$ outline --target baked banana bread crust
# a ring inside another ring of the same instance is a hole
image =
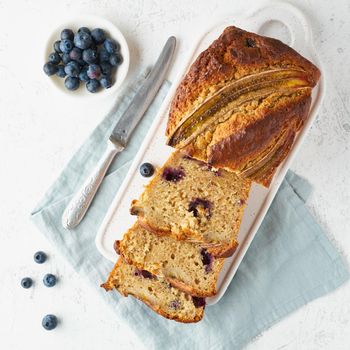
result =
[[[188,155],[206,162],[217,168],[223,167],[247,177],[245,170],[248,164],[252,170],[248,176],[268,187],[275,170],[289,152],[279,152],[279,156],[268,155],[275,160],[271,166],[265,163],[263,169],[259,166],[266,157],[266,148],[269,144],[271,154],[277,149],[290,149],[280,139],[279,147],[273,147],[272,142],[278,134],[284,134],[284,140],[290,142],[291,137],[285,135],[294,135],[300,129],[308,115],[311,101],[311,90],[318,82],[320,75],[318,68],[291,48],[278,40],[257,35],[232,26],[225,29],[221,36],[210,45],[208,49],[201,53],[192,65],[177,89],[170,110],[167,128],[168,144],[176,148],[185,150]]]
[[[166,318],[180,322],[187,323],[198,322],[203,318],[205,306],[205,300],[202,298],[193,297],[171,286],[168,282],[161,278],[153,275],[146,271],[142,271],[131,265],[129,265],[119,258],[108,278],[107,282],[101,285],[106,291],[116,289],[124,296],[132,295],[144,303],[157,313]]]

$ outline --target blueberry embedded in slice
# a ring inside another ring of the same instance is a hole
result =
[[[33,282],[31,278],[27,277],[26,277],[22,279],[21,282],[21,286],[26,289],[30,288],[32,286]]]
[[[212,269],[212,264],[213,266],[214,259],[213,255],[209,253],[206,249],[202,249],[200,253],[201,253],[203,265],[205,266],[205,270],[208,274]]]
[[[55,275],[51,274],[46,274],[43,279],[43,282],[46,287],[51,287],[55,286],[57,280]]]
[[[178,300],[173,300],[169,303],[169,307],[174,310],[178,310],[180,308],[181,304],[182,303]]]
[[[145,278],[149,279],[153,279],[154,277],[151,273],[145,270],[141,270],[137,268],[135,268],[135,270],[134,275],[136,276]]]
[[[52,330],[57,327],[58,321],[57,316],[50,314],[44,317],[42,321],[42,326],[47,330]]]
[[[152,164],[150,163],[143,163],[140,167],[140,174],[144,177],[150,177],[154,174],[154,170],[155,170]]]
[[[68,76],[65,80],[65,87],[69,90],[73,91],[78,89],[80,85],[80,80],[78,78],[74,77],[72,77]]]
[[[44,64],[43,69],[46,75],[50,76],[54,75],[57,71],[57,66],[54,64],[50,62],[48,62]]]
[[[200,198],[194,198],[189,204],[189,206],[188,211],[193,213],[193,217],[198,217],[200,214],[204,212],[204,216],[208,219],[212,216],[211,210],[213,205],[211,204],[213,203],[208,200]]]
[[[73,40],[74,36],[74,34],[72,30],[70,29],[65,29],[63,30],[62,31],[60,36],[61,38],[61,40],[67,40],[65,39],[72,40]]]
[[[41,264],[45,262],[47,258],[47,256],[44,252],[40,251],[39,251],[34,254],[34,261],[39,264]]]
[[[185,177],[185,173],[183,169],[181,168],[175,168],[167,167],[163,170],[162,177],[163,179],[170,182],[175,182],[175,183],[181,180]]]
[[[193,303],[196,308],[203,307],[206,305],[205,298],[198,297],[192,296]]]

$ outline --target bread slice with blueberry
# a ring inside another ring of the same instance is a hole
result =
[[[180,322],[187,323],[198,322],[203,318],[205,306],[205,301],[203,298],[193,297],[171,286],[167,281],[160,277],[153,275],[147,271],[141,270],[131,265],[127,265],[120,257],[109,276],[107,282],[101,285],[107,292],[115,289],[124,296],[131,295],[144,303],[157,313],[166,318]]]
[[[297,133],[303,125],[309,114],[312,88],[316,85],[320,77],[320,71],[315,65],[288,46],[278,40],[258,35],[230,26],[204,51],[196,59],[178,87],[171,104],[166,133],[169,145],[184,151],[190,156],[208,163],[215,168],[221,168],[235,172],[240,175],[251,179],[268,187],[278,166],[285,158],[290,150]]]
[[[200,244],[209,253],[216,257],[227,257],[232,255],[238,245],[237,238],[241,222],[251,186],[251,180],[238,177],[235,173],[222,170],[217,170],[205,163],[190,158],[180,152],[174,152],[163,166],[159,169],[138,200],[133,200],[130,213],[138,216],[138,221],[140,225],[160,236],[170,236],[176,239],[193,243]]]
[[[207,297],[215,295],[217,291],[217,280],[224,263],[224,258],[215,258],[204,248],[199,244],[176,240],[168,236],[164,236],[160,237],[144,228],[137,223],[125,233],[123,239],[115,242],[115,248],[118,254],[120,254],[126,262],[135,266],[141,270],[146,270],[157,276],[161,276],[173,286],[189,294],[200,297]]]

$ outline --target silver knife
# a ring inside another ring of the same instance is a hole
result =
[[[79,190],[73,197],[64,211],[62,218],[62,226],[67,229],[72,229],[78,225],[83,218],[89,207],[112,161],[116,154],[124,149],[134,129],[144,114],[154,98],[163,82],[171,61],[175,49],[176,41],[175,37],[170,37],[167,41],[159,57],[152,70],[145,80],[128,107],[115,126],[109,138],[107,149],[98,164]]]

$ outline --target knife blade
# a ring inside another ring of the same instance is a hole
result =
[[[132,102],[122,116],[114,128],[110,137],[111,141],[124,147],[128,141],[132,132],[140,120],[158,91],[163,82],[174,52],[176,43],[176,39],[172,35],[167,41],[161,53],[152,70],[144,83],[137,92]]]
[[[62,224],[65,229],[74,229],[81,221],[85,215],[110,165],[116,154],[124,149],[133,131],[152,102],[164,80],[175,50],[176,40],[172,35],[167,41],[163,49],[152,70],[139,89],[130,104],[117,123],[110,135],[106,150],[102,157],[89,176],[68,204],[62,216]]]

